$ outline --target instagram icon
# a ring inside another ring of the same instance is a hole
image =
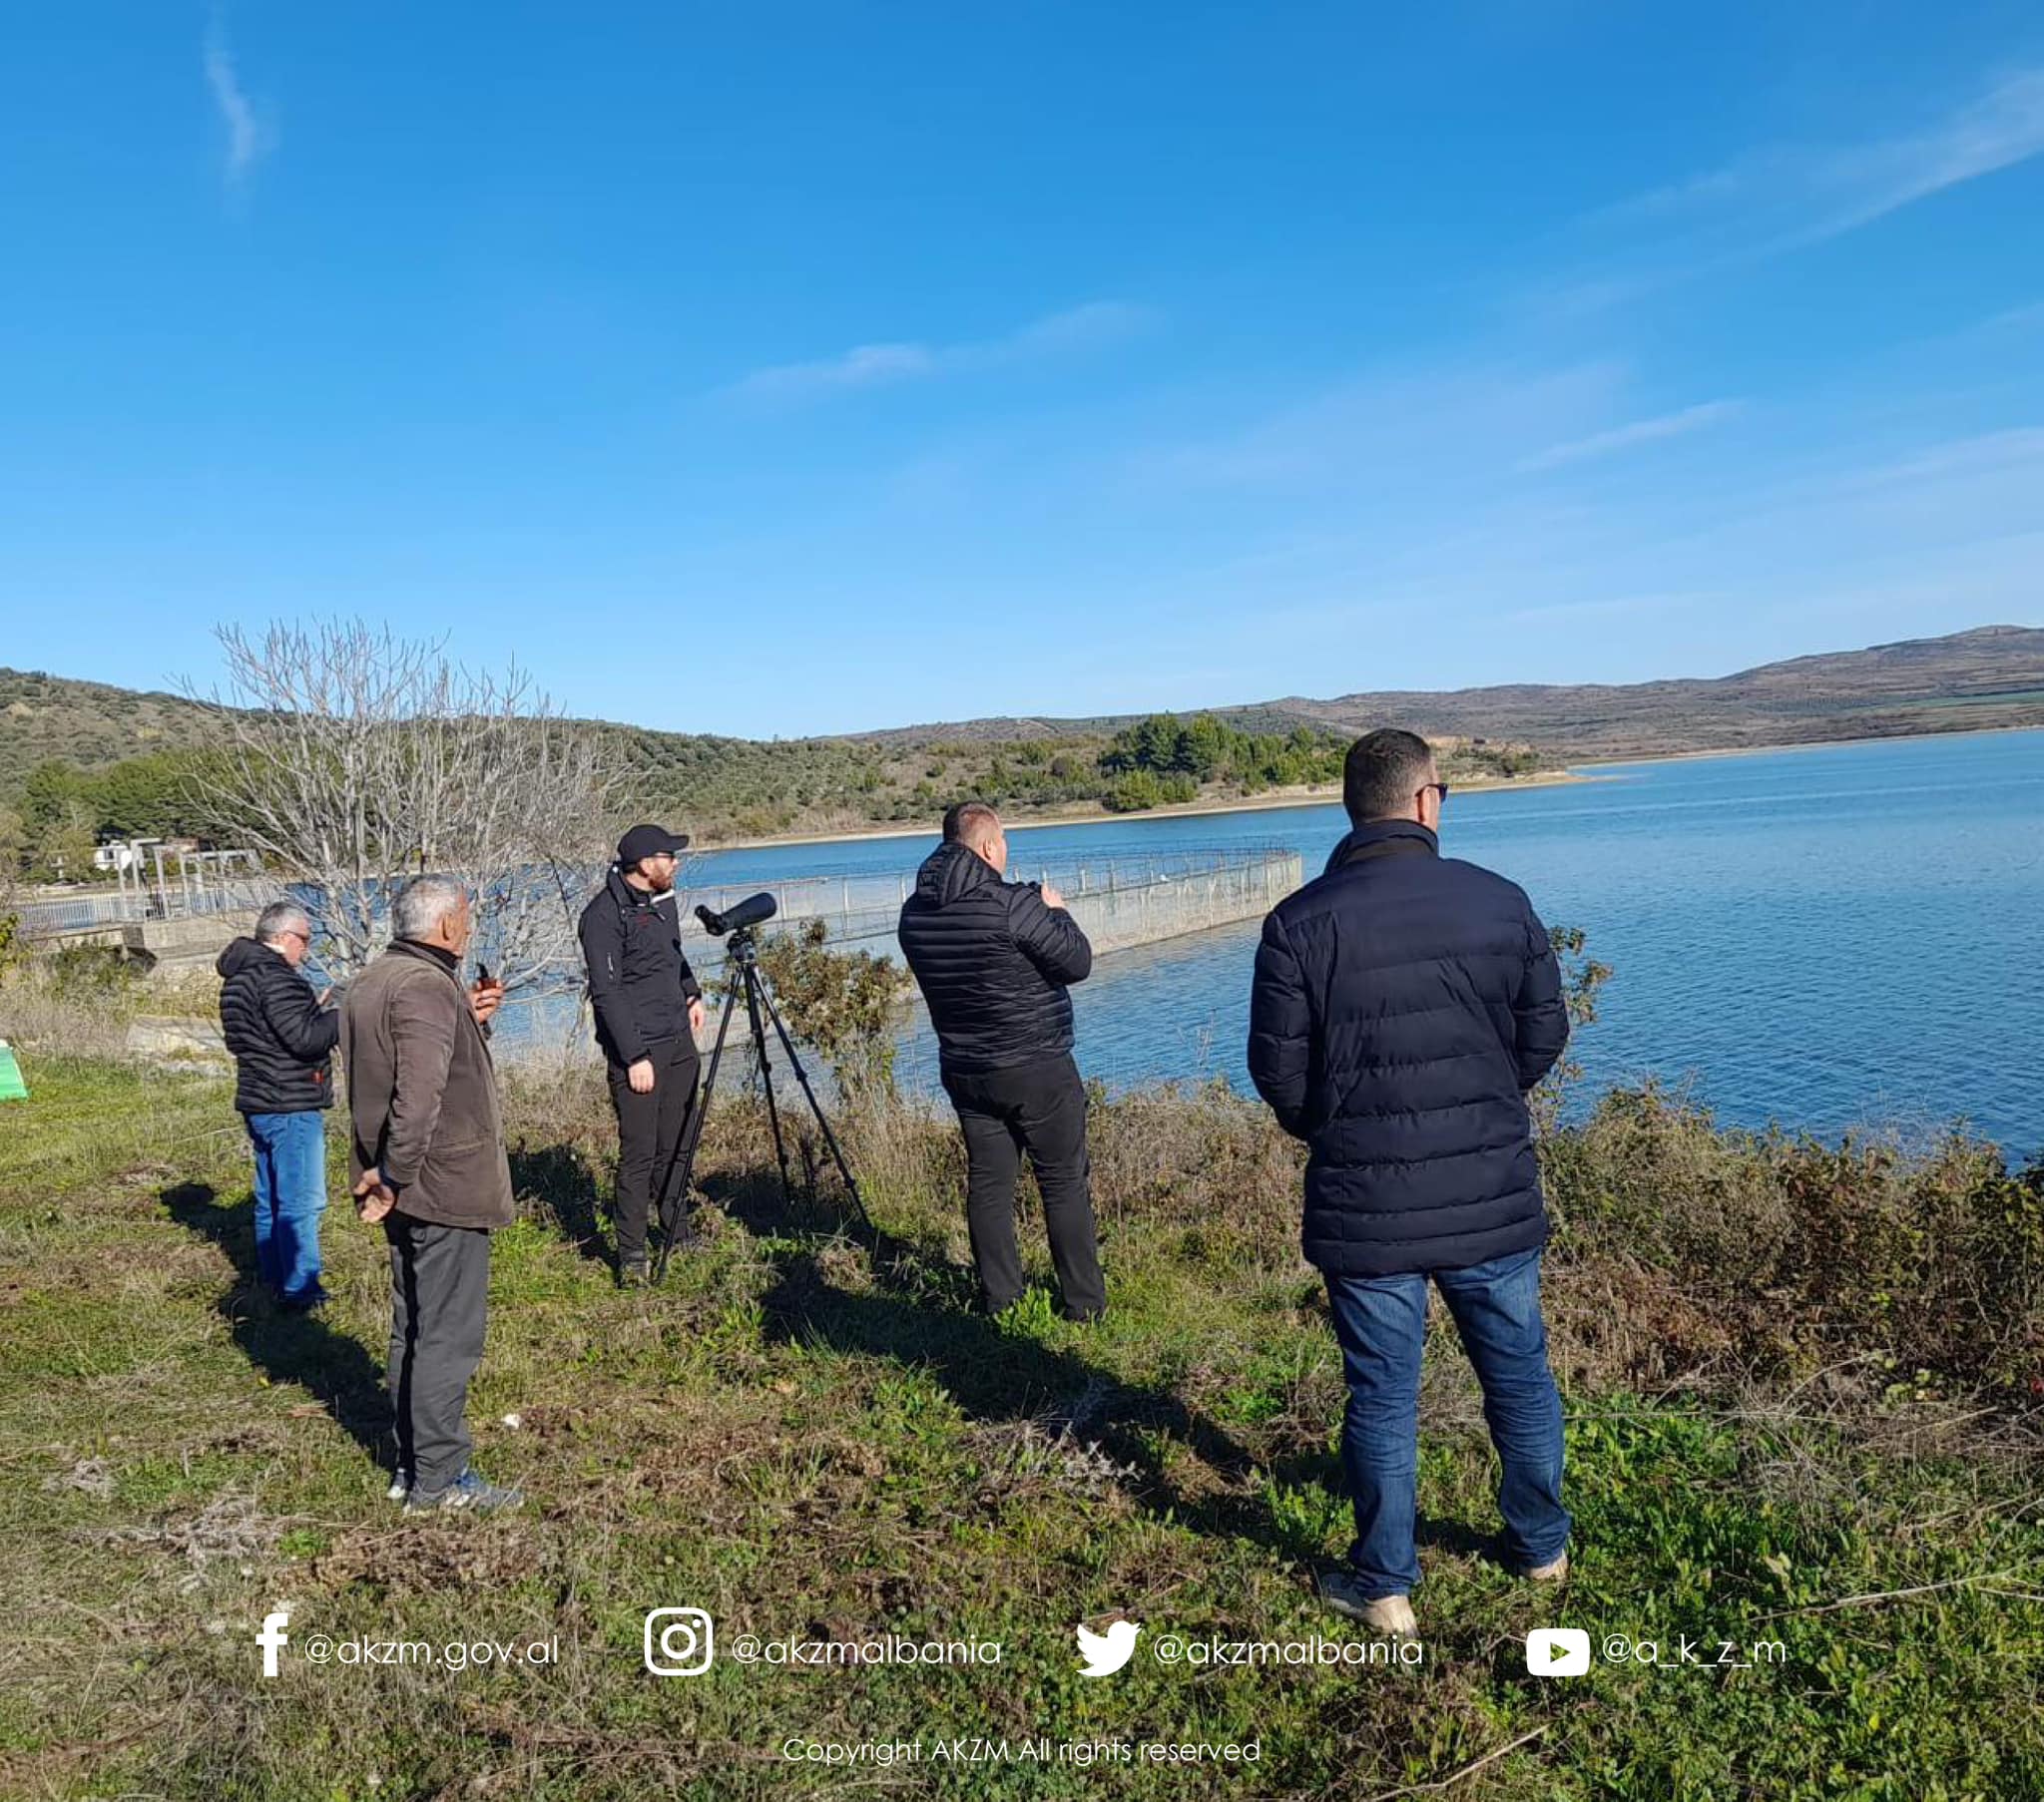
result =
[[[658,1676],[691,1676],[706,1673],[712,1662],[715,1634],[710,1614],[696,1607],[666,1607],[650,1610],[644,1620],[644,1660],[647,1670]]]

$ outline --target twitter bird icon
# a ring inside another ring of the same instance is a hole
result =
[[[1141,1628],[1139,1622],[1123,1618],[1111,1622],[1105,1633],[1095,1634],[1082,1623],[1075,1628],[1082,1661],[1081,1674],[1091,1677],[1106,1676],[1122,1669],[1133,1655]]]

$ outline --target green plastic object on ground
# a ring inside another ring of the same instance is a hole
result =
[[[29,1093],[12,1049],[4,1041],[0,1041],[0,1102],[28,1099]]]

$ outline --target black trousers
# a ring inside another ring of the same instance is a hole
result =
[[[615,1184],[615,1222],[620,1266],[646,1262],[649,1204],[659,1202],[654,1187],[667,1178],[700,1095],[700,1061],[693,1039],[685,1036],[651,1046],[648,1055],[655,1068],[654,1090],[643,1095],[631,1091],[627,1066],[611,1063],[607,1074],[619,1127],[620,1151]]]
[[[1015,1195],[1022,1157],[1027,1154],[1043,1198],[1047,1231],[1065,1316],[1088,1319],[1106,1308],[1106,1292],[1098,1260],[1086,1137],[1087,1098],[1075,1064],[1067,1053],[1049,1061],[972,1077],[945,1075],[943,1084],[957,1112],[968,1154],[968,1222],[972,1253],[988,1307],[996,1311],[1019,1299],[1025,1286],[1015,1231]]]
[[[425,1222],[394,1211],[383,1222],[390,1252],[392,1323],[387,1374],[400,1467],[410,1472],[417,1492],[429,1495],[447,1487],[467,1468],[473,1445],[464,1420],[468,1388],[484,1347],[490,1245],[488,1230]]]

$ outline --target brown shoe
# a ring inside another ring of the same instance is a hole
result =
[[[1551,1563],[1526,1570],[1524,1575],[1531,1580],[1543,1582],[1558,1582],[1566,1579],[1570,1567],[1569,1555],[1565,1552]]]

